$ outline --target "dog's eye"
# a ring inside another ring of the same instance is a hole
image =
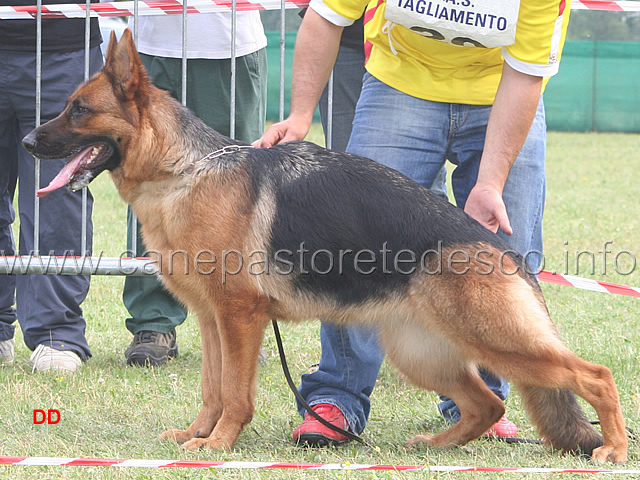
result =
[[[88,113],[92,110],[76,102],[75,101],[70,110],[70,114],[75,118],[79,117]]]

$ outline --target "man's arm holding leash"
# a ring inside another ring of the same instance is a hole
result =
[[[287,119],[271,126],[260,139],[254,142],[255,146],[266,148],[282,142],[304,139],[307,134],[312,123],[314,113],[323,90],[328,81],[332,69],[336,59],[343,27],[335,25],[309,8],[304,17],[297,36],[294,54],[291,94],[291,104],[290,113]]]
[[[510,170],[526,139],[536,114],[541,92],[543,78],[522,73],[514,69],[505,62],[501,79],[491,111],[486,134],[485,143],[476,183],[469,195],[465,207],[465,211],[484,226],[495,233],[500,227],[505,234],[513,234],[502,196],[502,193]]]

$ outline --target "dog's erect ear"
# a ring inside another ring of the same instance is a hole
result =
[[[124,100],[131,100],[135,99],[139,102],[144,103],[146,102],[149,80],[146,71],[141,62],[133,41],[131,30],[126,28],[119,42],[117,40],[114,32],[112,32],[106,58],[105,65],[103,70],[109,79],[116,93]]]
[[[116,34],[114,30],[112,30],[110,36],[109,42],[106,55],[106,59],[107,61],[110,59],[114,57],[114,51],[116,46],[118,42]]]

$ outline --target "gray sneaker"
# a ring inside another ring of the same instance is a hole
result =
[[[130,345],[125,352],[128,366],[158,366],[164,364],[171,358],[175,358],[178,354],[177,336],[174,328],[168,333],[162,333],[153,331],[145,330],[136,333]]]
[[[82,365],[82,361],[78,354],[69,350],[61,351],[45,345],[39,344],[30,357],[33,367],[33,372],[44,372],[52,369],[64,372],[73,373]]]
[[[11,365],[14,361],[14,353],[15,339],[11,337],[11,339],[0,341],[0,366]]]

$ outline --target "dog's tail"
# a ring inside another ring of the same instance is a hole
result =
[[[594,428],[585,416],[577,402],[576,398],[572,392],[566,389],[559,389],[535,387],[519,387],[527,411],[533,424],[545,442],[557,450],[591,456],[593,450],[603,444],[602,436]]]

